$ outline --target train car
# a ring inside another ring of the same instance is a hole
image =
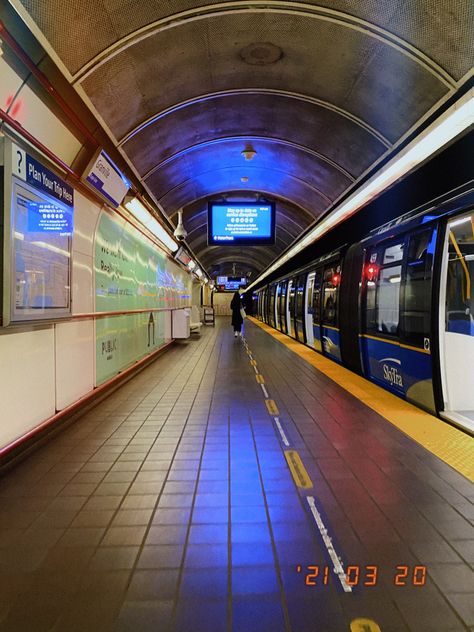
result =
[[[262,307],[262,320],[331,359],[364,376],[395,394],[472,432],[474,428],[474,304],[472,288],[474,277],[474,189],[472,183],[429,205],[404,215],[374,231],[365,239],[329,253],[259,290],[259,302]],[[262,294],[271,298],[267,303],[260,300]]]

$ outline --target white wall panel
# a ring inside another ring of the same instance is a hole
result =
[[[77,400],[82,396],[93,389],[94,371],[94,360],[95,346],[93,320],[60,323],[56,325],[56,343],[55,347],[56,359],[56,410],[61,410]]]
[[[99,214],[100,214],[101,207],[88,199],[75,189],[74,196],[74,225],[73,250],[92,257],[93,253],[94,235]]]
[[[28,85],[24,85],[20,91],[17,98],[21,100],[21,108],[18,114],[15,118],[31,133],[41,142],[66,163],[71,164],[80,149],[81,144],[76,138],[63,124],[47,107],[35,93],[30,89]]]
[[[223,315],[228,316],[232,314],[232,310],[230,308],[230,303],[233,297],[233,293],[224,293],[216,292],[213,297],[213,303],[216,315]]]
[[[3,447],[35,427],[55,413],[55,373],[54,350],[54,328],[0,335],[0,447]]]
[[[17,75],[0,55],[0,108],[6,111],[9,107],[11,100],[19,89],[22,83],[22,79]]]
[[[93,262],[92,257],[87,256],[77,252],[73,252],[72,289],[72,310],[73,314],[90,313],[94,311],[93,282]]]
[[[172,313],[171,311],[168,311],[164,312],[164,320],[165,318],[164,327],[164,334],[165,342],[170,342],[171,340],[172,326]]]

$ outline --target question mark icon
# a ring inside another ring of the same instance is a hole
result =
[[[22,175],[22,167],[23,155],[21,151],[17,149],[18,163],[17,169],[19,174]]]

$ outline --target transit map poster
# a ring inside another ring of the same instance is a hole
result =
[[[167,342],[165,338],[165,311],[152,311],[156,308],[171,308],[188,306],[191,302],[191,277],[173,262],[169,260],[163,252],[125,220],[103,211],[100,217],[95,239],[95,300],[96,312],[125,311],[143,309],[151,310],[142,313],[111,316],[96,319],[96,384],[102,383],[136,361],[157,349]]]

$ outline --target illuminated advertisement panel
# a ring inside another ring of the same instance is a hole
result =
[[[208,245],[262,245],[275,243],[275,207],[273,203],[234,203],[210,202],[208,206]]]

